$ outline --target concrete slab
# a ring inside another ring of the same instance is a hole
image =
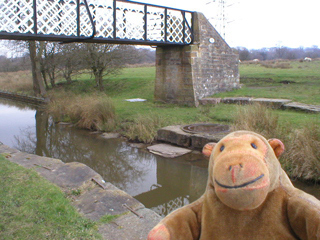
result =
[[[204,145],[210,142],[218,142],[225,136],[229,133],[231,132],[229,131],[224,131],[226,132],[222,132],[213,134],[196,134],[191,136],[191,148],[196,149],[203,150],[201,149],[205,146]]]
[[[181,156],[191,152],[192,150],[179,147],[177,147],[167,144],[157,144],[146,148],[152,153],[165,157],[169,158],[173,158]]]
[[[159,141],[163,141],[177,145],[182,147],[186,147],[187,148],[191,146],[191,139],[190,136],[192,135],[181,130],[181,125],[176,125],[174,126],[169,126],[162,128],[157,131],[157,138],[155,138]]]

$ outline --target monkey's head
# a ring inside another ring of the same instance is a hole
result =
[[[259,207],[264,201],[269,193],[277,187],[279,183],[279,177],[282,170],[279,162],[277,158],[284,152],[284,144],[279,139],[273,139],[267,140],[257,133],[246,131],[237,131],[227,135],[217,143],[209,143],[204,147],[203,152],[206,156],[210,154],[208,188],[210,189],[214,188],[216,194],[220,201],[229,207],[238,210],[250,210]]]

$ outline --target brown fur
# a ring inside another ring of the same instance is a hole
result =
[[[320,202],[313,197],[293,187],[288,177],[282,169],[277,158],[284,150],[284,145],[277,139],[267,140],[256,133],[245,131],[238,131],[228,135],[218,143],[204,148],[205,154],[212,149],[208,170],[209,172],[207,187],[203,196],[196,201],[173,212],[163,219],[148,235],[148,240],[185,240],[238,239],[320,239]]]

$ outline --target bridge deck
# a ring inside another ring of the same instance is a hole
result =
[[[68,42],[79,42],[83,41],[88,42],[115,43],[150,45],[184,45],[192,43],[193,38],[192,19],[192,12],[160,6],[130,1],[118,0],[2,0],[0,4],[0,39],[31,40],[57,41]]]

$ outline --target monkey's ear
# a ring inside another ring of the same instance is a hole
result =
[[[272,147],[277,158],[283,153],[285,149],[284,145],[280,140],[276,139],[269,139],[268,141],[271,147]]]
[[[217,143],[211,142],[209,143],[208,143],[203,147],[202,152],[206,157],[210,157],[211,154],[213,149]]]

